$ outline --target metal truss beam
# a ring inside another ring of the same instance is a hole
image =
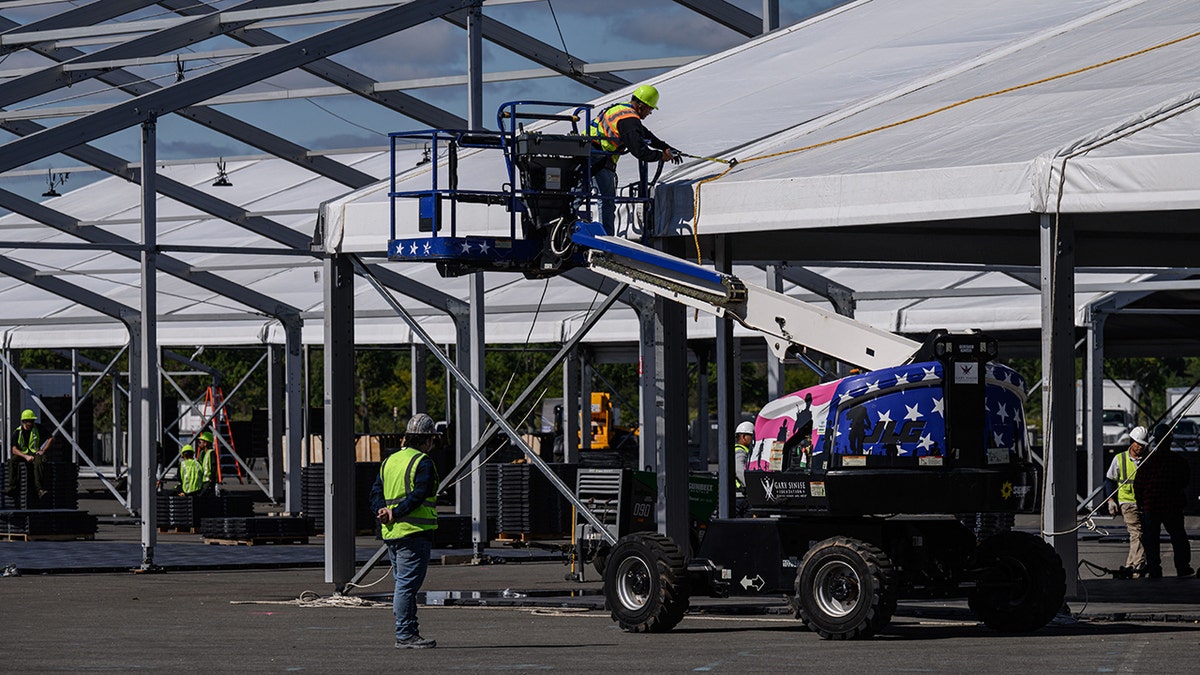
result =
[[[138,310],[56,277],[45,277],[38,274],[39,270],[0,254],[0,273],[29,285],[39,288],[65,299],[77,303],[125,323],[137,319],[139,314]]]
[[[94,114],[0,145],[0,172],[7,171],[30,162],[103,137],[142,122],[200,102],[212,96],[234,90],[404,29],[464,7],[468,0],[414,0],[399,7],[390,8],[236,63],[112,106]]]
[[[311,242],[309,237],[271,219],[253,215],[250,211],[163,176],[158,176],[156,182],[159,193],[296,250],[307,250]],[[371,269],[389,288],[425,304],[452,313],[465,311],[465,302],[412,280],[380,265],[371,265]],[[136,182],[140,180],[140,170],[122,159],[89,145],[85,145],[65,150],[67,155],[112,174]],[[32,133],[44,128],[32,122],[10,122],[1,124],[2,128],[18,134]]]
[[[608,72],[588,73],[581,68],[588,63],[574,57],[501,22],[484,16],[482,23],[482,32],[484,38],[532,61],[556,71],[585,85],[604,93],[612,92],[630,85],[629,81]],[[447,15],[443,19],[461,28],[467,28],[468,10],[461,10]]]
[[[466,120],[412,96],[398,91],[380,91],[375,88],[377,81],[328,59],[322,58],[300,66],[304,71],[424,124],[439,128],[466,128]],[[251,46],[274,46],[287,44],[289,41],[263,29],[244,28],[229,32],[229,37]],[[161,0],[159,5],[185,16],[205,12],[208,6],[191,0]]]
[[[784,279],[800,286],[829,300],[838,314],[849,317],[853,317],[856,303],[854,289],[847,287],[809,269],[784,265],[779,265],[777,269],[778,274]]]
[[[375,177],[324,156],[311,154],[308,149],[236,118],[204,106],[191,106],[175,111],[179,115],[253,147],[258,148],[308,170],[352,188],[359,188],[377,181]],[[39,71],[36,77],[21,78],[23,84],[10,90],[9,86],[18,83],[11,81],[0,86],[0,105],[11,103],[8,99],[19,96],[18,101],[40,93],[36,84],[47,92],[63,84],[69,85],[80,80],[79,71],[66,72],[64,64]],[[99,69],[83,75],[94,78],[136,96],[159,90],[161,86],[141,79],[123,70],[105,71]],[[164,50],[179,45],[182,38],[188,44],[211,37],[213,15],[209,15],[188,24],[190,32],[174,31],[176,39],[173,44],[164,44],[165,36],[149,36],[133,42],[146,44],[151,37],[159,37],[155,50]],[[96,60],[127,45],[122,45],[90,54],[71,48],[58,48],[35,45],[31,49],[48,58],[66,63],[77,63]],[[0,28],[18,25],[0,16]]]
[[[274,317],[298,320],[300,313],[299,309],[207,271],[196,268],[178,259],[159,253],[157,263],[158,269],[173,276]],[[89,242],[110,246],[113,252],[135,261],[139,260],[140,253],[137,243],[95,226],[82,225],[77,219],[5,190],[0,190],[0,205],[33,220]]]
[[[754,37],[763,33],[763,23],[762,19],[733,5],[722,0],[675,0],[675,2],[733,30],[747,37]]]
[[[97,1],[61,12],[51,16],[22,25],[13,23],[13,28],[4,30],[3,34],[15,34],[84,26],[93,26],[153,4],[155,0],[107,0],[103,2]],[[17,44],[0,46],[0,54],[8,54],[26,47],[27,45]],[[6,23],[12,23],[5,19]]]

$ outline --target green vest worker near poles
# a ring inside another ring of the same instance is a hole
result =
[[[38,499],[44,497],[47,492],[44,488],[44,466],[45,454],[56,437],[52,435],[43,443],[36,422],[36,416],[32,409],[25,409],[21,415],[21,425],[13,431],[5,492],[14,502],[18,499],[20,487],[19,467],[25,465],[27,470],[32,472],[32,480]]]
[[[428,454],[440,443],[440,436],[432,419],[426,413],[419,413],[411,418],[406,428],[403,448],[385,459],[371,491],[370,504],[381,524],[382,536],[387,547],[395,581],[393,604],[395,620],[395,648],[400,649],[419,649],[436,647],[436,641],[420,636],[416,613],[416,595],[425,577],[433,541],[432,533],[437,527],[436,499],[438,478],[434,463]]]
[[[217,483],[216,465],[216,454],[213,443],[213,435],[211,431],[204,431],[196,438],[199,454],[198,461],[200,469],[201,491],[207,494],[214,491]]]
[[[201,476],[202,470],[200,464],[194,457],[194,448],[186,443],[181,449],[181,456],[179,472],[180,482],[179,491],[185,495],[197,494],[203,487]]]

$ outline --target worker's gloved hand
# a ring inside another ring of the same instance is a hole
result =
[[[1108,500],[1107,504],[1109,515],[1114,516],[1120,515],[1120,507],[1116,502],[1112,500]]]
[[[664,151],[664,161],[669,161],[676,165],[682,164],[683,159],[682,152],[674,148],[669,148]]]

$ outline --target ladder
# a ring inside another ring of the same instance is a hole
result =
[[[226,455],[221,450],[223,442],[230,450],[230,457],[240,485],[245,483],[240,463],[233,459],[236,455],[233,436],[225,403],[223,388],[217,385],[207,387],[203,417],[206,426],[211,426],[213,437],[213,445],[215,456],[216,484],[223,484],[223,459]]]

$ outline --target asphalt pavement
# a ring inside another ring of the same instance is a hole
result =
[[[1030,635],[1001,635],[977,623],[964,601],[901,601],[891,625],[871,640],[844,642],[822,641],[789,615],[784,595],[729,599],[693,598],[688,616],[669,634],[635,635],[622,632],[608,617],[596,572],[586,567],[584,581],[566,578],[573,571],[555,550],[491,546],[492,564],[461,564],[465,551],[437,550],[421,600],[422,633],[439,641],[437,650],[394,651],[391,638],[390,576],[386,568],[375,569],[345,597],[335,597],[321,569],[322,540],[303,545],[236,547],[206,545],[197,535],[159,534],[160,560],[175,560],[161,574],[132,573],[139,551],[137,526],[125,518],[107,517],[95,541],[0,543],[0,568],[13,566],[21,576],[0,576],[0,671],[37,672],[70,670],[254,672],[297,671],[346,672],[393,667],[465,671],[679,672],[698,671],[776,672],[821,666],[856,672],[1001,672],[1019,668],[1050,672],[1193,672],[1200,642],[1200,578],[1116,579],[1095,570],[1120,566],[1126,551],[1122,528],[1100,520],[1103,531],[1084,531],[1080,537],[1080,564],[1075,596],[1052,624]],[[358,559],[365,560],[379,543],[366,536],[358,540]],[[1189,531],[1200,535],[1200,520],[1188,518]],[[1192,541],[1194,557],[1200,563],[1200,545]]]

